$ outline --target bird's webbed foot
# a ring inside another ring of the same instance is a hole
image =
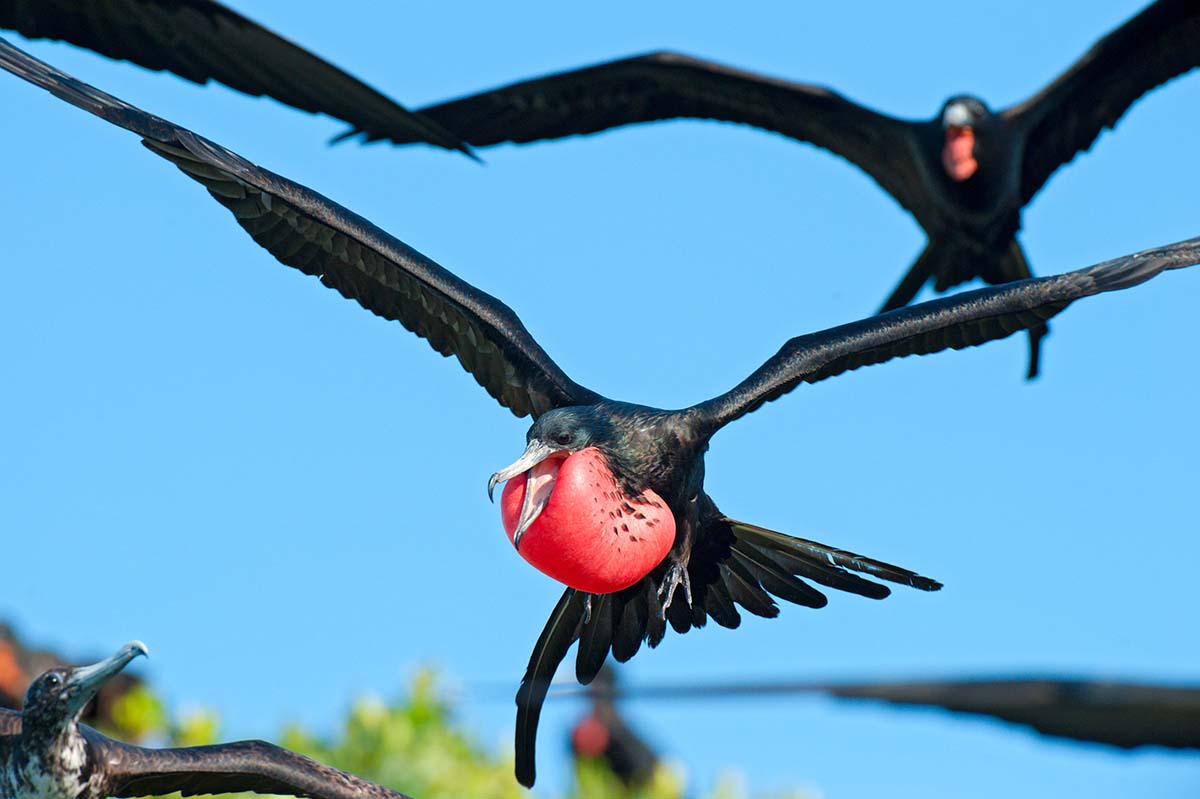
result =
[[[670,561],[657,593],[661,603],[660,617],[665,620],[666,612],[672,601],[678,588],[682,586],[689,609],[692,605],[692,595],[687,565],[684,559],[673,553],[670,556]]]

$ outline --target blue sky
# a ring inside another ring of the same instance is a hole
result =
[[[512,693],[559,587],[516,557],[484,492],[488,475],[520,454],[526,424],[496,406],[454,362],[267,256],[206,193],[127,135],[12,78],[0,76],[0,146],[8,155],[0,201],[6,285],[0,296],[0,526],[10,567],[0,590],[0,612],[36,640],[78,652],[106,652],[137,636],[154,652],[144,669],[174,703],[219,709],[229,736],[271,735],[287,719],[328,730],[357,695],[395,695],[418,663],[437,663],[461,692],[464,717],[489,744],[509,745]],[[888,677],[1041,671],[1180,681],[1200,678],[1200,641],[1194,629],[1197,451],[1194,313],[1200,270],[1169,274],[1131,291],[1082,301],[1055,320],[1037,384],[1024,383],[1025,339],[879,366],[799,389],[719,434],[707,459],[709,492],[730,515],[911,567],[946,582],[940,595],[900,590],[882,604],[843,594],[819,612],[788,606],[778,619],[672,637],[627,668],[628,680],[780,677]],[[918,226],[856,168],[811,147],[732,125],[680,121],[548,144],[485,150],[486,167],[430,148],[323,146],[342,126],[216,87],[201,88],[62,46],[31,43],[30,51],[119,96],[194,129],[347,205],[509,304],[572,377],[613,397],[673,408],[725,391],[791,337],[870,314],[924,245]],[[1025,99],[1141,5],[1135,1],[957,3],[923,0],[867,11],[855,4],[669,3],[382,4],[241,0],[236,6],[413,106],[520,78],[653,49],[672,48],[784,77],[821,83],[896,116],[931,117],[950,93],[973,90],[997,107]],[[800,784],[830,797],[923,797],[1192,796],[1200,785],[1200,762],[1187,756],[1046,742],[999,725],[800,698],[794,701],[631,705],[636,723],[702,787],[728,768],[742,771],[755,791]],[[1057,174],[1026,212],[1023,239],[1036,274],[1057,272],[1200,233],[1195,212],[1200,163],[1190,156],[1200,124],[1200,75],[1151,94],[1090,152]],[[538,794],[564,783],[562,736],[579,706],[560,701],[543,717]]]

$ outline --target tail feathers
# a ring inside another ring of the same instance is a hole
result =
[[[943,584],[907,569],[805,539],[796,538],[771,530],[731,519],[725,519],[735,537],[734,554],[744,559],[752,559],[758,569],[770,572],[772,579],[778,579],[779,573],[790,573],[791,579],[798,583],[797,577],[807,578],[826,586],[875,599],[883,599],[891,593],[887,587],[858,576],[855,572],[869,575],[875,578],[927,591],[938,591]],[[764,587],[782,598],[794,601],[788,595],[776,591],[764,583]],[[763,563],[776,565],[779,569],[773,569]],[[795,591],[794,585],[788,584],[788,590]]]
[[[931,241],[912,266],[908,272],[878,312],[883,313],[909,305],[924,285],[935,274],[935,265],[933,259],[938,248]]]
[[[1048,325],[1043,324],[1033,328],[1030,328],[1028,332],[1029,342],[1029,362],[1026,377],[1027,380],[1032,380],[1038,377],[1040,369],[1040,349],[1042,339],[1048,335],[1049,331]]]
[[[1008,252],[982,272],[982,277],[989,285],[995,285],[1032,278],[1032,274],[1023,250],[1016,238],[1010,241]],[[1042,324],[1028,329],[1029,349],[1029,358],[1026,379],[1033,380],[1038,376],[1040,368],[1040,349],[1042,339],[1049,334],[1048,324]]]
[[[517,780],[526,787],[532,787],[536,777],[535,762],[536,734],[542,706],[555,672],[571,646],[580,635],[585,613],[585,594],[568,587],[558,602],[536,644],[516,697],[517,713],[515,732],[515,772]]]

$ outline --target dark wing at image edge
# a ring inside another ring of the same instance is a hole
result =
[[[460,137],[418,113],[410,111],[383,94],[307,50],[213,0],[191,0],[187,3],[145,0],[0,0],[0,28],[14,29],[27,38],[60,40],[156,71],[167,71],[199,84],[215,81],[251,96],[268,96],[282,103],[312,113],[322,113],[353,125],[340,139],[362,133],[366,140],[421,141],[472,155]]]
[[[511,309],[486,293],[481,292],[363,218],[315,192],[257,166],[194,133],[134,107],[58,71],[0,39],[0,66],[82,109],[140,135],[150,149],[175,163],[184,173],[206,186],[214,197],[233,212],[240,226],[281,262],[314,276],[375,314],[398,322],[425,339],[442,355],[454,354],[482,387],[517,415],[538,414],[557,406],[595,403],[599,396],[573,382],[537,344]]]

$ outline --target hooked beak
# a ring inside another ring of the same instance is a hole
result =
[[[519,549],[521,537],[542,511],[549,499],[551,491],[540,489],[553,487],[553,474],[537,480],[527,478],[525,493],[520,514],[513,537],[513,544]],[[495,486],[520,474],[528,472],[558,451],[537,439],[532,439],[521,456],[517,461],[492,475],[489,481],[488,488],[489,499],[494,499],[493,494]]]
[[[148,655],[148,649],[142,642],[134,640],[128,643],[112,656],[93,665],[75,669],[67,679],[68,701],[71,714],[79,713],[110,679],[125,668],[138,655]]]

